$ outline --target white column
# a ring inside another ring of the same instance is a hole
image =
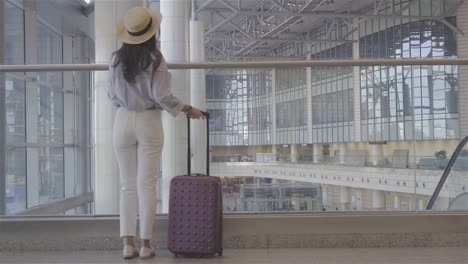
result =
[[[187,174],[187,163],[186,159],[187,139],[187,134],[186,119],[184,115],[179,115],[176,119],[164,112],[163,119],[163,124],[165,135],[164,146],[162,156],[162,213],[168,213],[170,180],[177,175]],[[161,49],[163,54],[168,62],[184,62],[188,60],[188,28],[189,22],[188,18],[189,12],[189,0],[161,0],[160,5],[160,9],[163,16],[161,27]],[[189,72],[184,70],[172,70],[172,92],[183,101],[188,103],[190,98],[189,79]]]
[[[276,69],[272,69],[271,74],[272,92],[270,109],[271,113],[272,123],[271,132],[272,144],[274,147],[277,143],[278,145],[277,138],[277,122],[276,103]]]
[[[314,163],[318,163],[322,157],[322,145],[320,144],[313,144],[313,159]]]
[[[363,189],[354,189],[352,190],[351,201],[351,209],[357,211],[362,211],[363,207]]]
[[[272,144],[274,145],[272,145],[272,150],[271,152],[273,157],[271,157],[267,159],[269,163],[270,162],[273,161],[277,161],[280,153],[279,151],[279,147],[280,146]]]
[[[461,138],[468,135],[468,104],[465,102],[468,102],[468,65],[459,66],[458,72],[459,84],[459,96],[460,126],[460,136]],[[465,1],[462,5],[457,11],[457,27],[468,35],[468,2]],[[466,35],[465,37],[458,35],[457,39],[458,57],[463,58],[468,58],[468,38]]]
[[[341,186],[340,189],[340,210],[349,210],[350,196],[350,189],[349,187]]]
[[[28,80],[26,84],[26,137],[27,143],[38,143],[39,132],[38,125],[38,96],[39,96],[36,73],[27,73]],[[37,64],[37,24],[36,1],[25,1],[24,4],[25,15],[24,19],[25,23],[25,52],[26,64]],[[39,163],[39,148],[27,148],[27,207],[31,207],[39,204],[39,190],[40,186]]]
[[[313,100],[312,102],[313,95],[312,88],[313,90],[312,83],[312,67],[307,67],[306,70],[306,88],[307,92],[306,93],[307,97],[306,102],[307,100],[307,118],[308,132],[308,136],[307,143],[312,143],[313,141]],[[310,54],[311,49],[310,45],[308,46],[309,52],[309,53],[307,57],[308,60],[311,60],[311,52]]]
[[[206,170],[206,122],[200,121],[193,121],[191,130],[192,172],[205,174]],[[191,105],[201,109],[206,109],[206,79],[205,70],[201,69],[197,69],[195,70],[190,70],[190,93]],[[204,26],[202,22],[192,20],[190,23],[190,62],[201,62],[205,61]]]
[[[276,69],[272,69],[271,73],[272,93],[270,104],[271,118],[272,125],[271,128],[271,137],[272,151],[274,155],[275,153],[275,161],[278,160],[279,152],[278,154],[277,135],[277,123],[276,102]]]
[[[346,144],[339,144],[339,160],[340,164],[344,164],[345,163],[346,153],[347,149],[346,151]]]
[[[115,109],[112,105],[107,96],[108,82],[108,73],[96,71],[95,74],[95,173],[95,208],[96,214],[117,214],[119,211],[119,187],[118,166],[114,154],[112,142],[113,128]],[[132,7],[141,5],[141,0],[128,0],[124,1],[116,0],[95,0],[95,43],[96,63],[108,63],[112,53],[121,46],[116,37],[116,26],[118,21],[123,18],[127,11]]]
[[[298,144],[291,144],[291,148],[290,151],[291,149],[290,155],[291,153],[291,162],[297,162],[298,160]]]
[[[354,141],[359,142],[361,141],[361,108],[360,103],[361,105],[360,88],[360,67],[356,65],[353,69],[353,79],[354,101]],[[355,42],[353,45],[353,59],[360,59],[359,50],[359,42]],[[353,32],[353,40],[359,40],[359,28]],[[357,24],[358,17],[353,21]]]
[[[373,166],[378,166],[381,161],[382,161],[383,157],[383,145],[379,144],[370,144],[369,146],[370,154],[369,152],[370,157],[370,161]]]
[[[328,192],[330,191],[328,185],[323,184],[321,185],[322,191],[322,208],[328,208],[329,206],[333,201],[329,201],[328,196],[329,198]]]
[[[385,209],[385,193],[384,191],[376,190],[372,190],[372,209],[376,210],[377,209],[382,210],[380,209]]]
[[[272,145],[271,153],[277,155],[278,153],[278,149],[277,145]]]
[[[393,208],[396,209],[400,209],[400,199],[399,195],[395,193],[393,196]]]

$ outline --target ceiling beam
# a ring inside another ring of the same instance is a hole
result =
[[[231,17],[227,18],[223,15],[218,12],[213,12],[212,14],[216,13],[216,14],[225,19],[225,20],[210,29],[204,36],[217,32],[214,30],[221,28],[221,26],[228,24],[232,29],[232,31],[238,30],[242,34],[249,39],[256,38],[249,33],[249,17],[243,16],[240,20],[236,19],[240,15],[236,12],[242,8],[240,0],[237,8],[231,5],[227,2],[223,0],[218,1],[223,1],[223,5],[224,4],[230,5],[228,10],[234,11],[234,13]],[[251,10],[257,10],[268,0],[262,0]],[[246,27],[245,29],[240,28],[239,26],[245,19]],[[222,42],[223,47],[227,42]],[[211,41],[213,39],[208,39],[207,43]],[[229,29],[223,31],[228,33]],[[271,10],[271,8],[268,9]],[[214,45],[216,44],[211,44]]]
[[[214,32],[214,31],[228,23],[233,19],[238,16],[239,9],[233,6],[228,2],[225,0],[220,0],[223,4],[227,6],[228,8],[234,12],[234,14],[233,14],[227,18],[221,15],[217,12],[218,14],[219,15],[225,19],[220,23],[208,30],[205,34],[205,36],[207,36]],[[246,31],[245,33],[247,33]]]
[[[285,60],[304,59],[307,57],[305,56],[219,56],[215,55],[211,56],[208,55],[207,58],[210,59],[240,59],[244,60],[247,59],[262,60],[260,59],[270,60],[273,58],[281,60]]]
[[[303,10],[304,10],[315,0],[308,0],[310,1],[306,3],[302,9]],[[321,3],[314,8],[314,10],[321,6],[323,4],[323,0],[322,3]]]
[[[241,11],[240,10],[234,6],[230,4],[230,3],[225,0],[218,0],[226,6],[233,12],[237,13]]]
[[[440,20],[444,17],[440,16],[423,16],[405,15],[383,14],[356,13],[337,13],[325,11],[305,13],[291,12],[292,11],[287,12],[267,11],[262,12],[256,11],[252,11],[243,9],[238,12],[239,15],[250,16],[266,15],[277,16],[310,17],[331,18],[386,18],[409,19],[434,20]],[[212,9],[212,10],[220,13],[227,12],[231,12],[231,9]]]
[[[209,29],[205,34],[205,36],[208,36],[214,32],[218,29],[226,24],[239,15],[236,13],[235,13],[233,14],[219,23],[215,26]]]
[[[283,39],[267,38],[263,39],[246,38],[248,39],[242,38],[241,38],[219,37],[208,37],[207,40],[228,41],[236,42],[237,41],[259,41],[269,43],[285,43],[289,42],[300,43],[322,43],[320,42],[327,43],[352,43],[357,42],[357,40],[353,40],[327,39]]]
[[[211,48],[219,53],[224,56],[228,56],[226,53],[215,46],[214,45],[210,45],[209,48]]]
[[[262,38],[270,37],[276,30],[281,29],[284,25],[288,25],[293,20],[292,24],[298,23],[301,19],[301,17],[293,16],[291,16],[279,25],[267,33],[262,36]],[[238,55],[243,51],[245,55],[246,54],[250,52],[256,48],[259,44],[256,43],[263,43],[254,41],[249,45],[240,51],[235,54]],[[297,14],[301,14],[302,13],[306,10],[313,0],[310,0],[306,5],[301,8]],[[325,3],[326,0],[322,0],[320,3],[313,8],[312,13],[314,13],[321,5]],[[286,27],[279,32],[272,36],[276,36],[281,32],[288,28]],[[289,12],[284,12],[287,13]]]
[[[439,20],[444,17],[436,16],[424,16],[402,15],[370,14],[348,13],[319,12],[311,13],[282,12],[271,12],[273,11],[265,12],[241,11],[238,14],[246,16],[268,15],[279,16],[283,15],[298,17],[309,17],[342,18],[386,18],[409,19],[434,20]]]
[[[353,6],[356,0],[349,2],[348,4],[341,7],[342,8],[337,9],[335,13],[339,13],[347,10],[348,7],[346,6]],[[312,11],[308,11],[311,12],[315,12],[328,0],[323,0],[313,8]],[[315,0],[311,0],[299,11],[301,12],[305,11],[305,9]],[[321,18],[314,23],[312,24],[317,24],[322,22],[322,21],[326,22],[326,18]],[[276,47],[272,47],[270,51],[270,52],[280,47],[280,46],[277,45]],[[284,28],[284,29],[275,34],[275,37],[283,31],[287,29],[288,28]],[[295,34],[295,36],[302,36],[301,33],[297,33],[299,34]],[[266,53],[260,53],[260,55],[264,55]],[[306,30],[304,31],[307,31],[311,30],[310,28]],[[293,24],[297,23],[299,20],[294,23]]]
[[[231,21],[228,21],[228,22],[233,28],[237,29],[240,33],[249,38],[254,38],[254,36],[253,36],[247,32],[243,29],[238,26]]]
[[[274,4],[282,10],[286,12],[287,12],[291,11],[289,10],[283,6],[283,5],[279,3],[275,0],[270,0],[270,2]]]
[[[233,27],[233,28],[237,30],[242,34],[248,38],[255,38],[255,37],[247,32],[243,29],[239,27],[239,26],[235,24],[231,21],[228,20],[226,23],[227,23]],[[226,17],[218,13],[216,13],[220,16],[225,19],[227,19]]]
[[[208,10],[207,7],[212,3],[218,0],[210,0],[206,1],[206,2],[202,4],[196,9],[195,14],[197,14],[203,11]]]
[[[378,4],[376,1],[376,6],[374,12],[374,14],[378,14],[379,11],[381,6],[383,3],[384,2],[386,2],[386,0],[380,0]]]
[[[279,25],[274,28],[262,36],[261,39],[254,39],[253,42],[248,45],[242,49],[235,53],[235,55],[238,55],[244,52],[244,51],[249,50],[249,51],[253,49],[261,43],[263,43],[262,40],[263,37],[267,37],[273,32],[277,30],[285,25],[289,23],[290,20],[294,18],[295,17],[290,17],[290,18],[285,21],[284,21]]]
[[[465,33],[460,29],[449,22],[444,18],[445,19],[441,19],[440,22],[442,23],[452,30],[456,33],[462,36],[465,36]]]

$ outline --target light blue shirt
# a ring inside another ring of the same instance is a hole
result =
[[[113,57],[109,66],[109,82],[108,95],[114,106],[118,107],[122,107],[130,111],[140,112],[151,109],[165,110],[175,117],[184,108],[184,103],[171,93],[171,76],[164,58],[161,59],[160,67],[154,72],[151,66],[144,71],[137,75],[133,83],[128,83],[125,79],[122,70],[122,63],[113,68],[115,61],[115,57]]]

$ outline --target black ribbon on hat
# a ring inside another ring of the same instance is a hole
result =
[[[148,32],[151,28],[152,24],[152,19],[150,16],[150,20],[146,27],[142,30],[137,32],[131,32],[127,30],[128,34],[132,36],[136,36],[135,37],[143,35]]]

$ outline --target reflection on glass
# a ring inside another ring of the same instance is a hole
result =
[[[323,207],[321,196],[322,190],[320,184],[296,184],[288,182],[278,183],[272,184],[272,179],[259,178],[255,184],[253,178],[240,178],[235,180],[227,178],[222,178],[224,198],[223,200],[225,212],[262,212],[301,211],[305,212],[322,211]]]
[[[6,1],[4,10],[5,20],[4,28],[5,32],[5,41],[4,64],[24,64],[24,12],[19,8]]]
[[[38,113],[39,131],[39,141],[48,143],[53,142],[63,142],[63,72],[44,72],[36,75],[32,78],[36,77],[38,86],[38,95],[39,109]],[[63,62],[62,37],[38,21],[37,27],[38,45],[37,44],[38,54],[38,64],[59,64]]]
[[[453,139],[452,135],[458,134],[458,132],[448,133],[445,123],[448,118],[458,118],[458,75],[454,74],[457,70],[457,66],[409,66],[397,67],[361,67],[361,91],[361,107],[361,119],[368,120],[367,133],[362,133],[362,139],[372,141],[394,140]],[[402,38],[401,53],[396,49],[391,57],[401,58],[439,57],[456,56],[456,49],[449,47],[446,43],[456,43],[456,39],[451,30],[440,22],[434,21],[414,21],[384,29],[394,33],[395,38],[390,34],[382,36],[377,32],[369,31],[368,24],[360,25],[365,28],[361,31],[360,47],[375,42],[374,37],[390,37],[385,43],[391,43],[400,38]],[[369,49],[359,48],[365,52],[360,54],[360,58],[375,58],[376,51]],[[405,120],[408,122],[400,123],[398,119],[386,119],[386,117],[399,117],[405,117],[401,121]],[[409,12],[418,12],[416,1]],[[385,49],[386,45],[374,45],[373,49]],[[450,23],[455,24],[455,18],[450,17]],[[404,133],[399,129],[403,126]],[[428,12],[426,5],[424,12]],[[386,131],[389,129],[398,131]]]
[[[347,142],[352,141],[354,124],[354,98],[353,87],[354,87],[352,67],[312,67],[310,71],[312,95],[312,143]],[[324,43],[319,43],[311,47],[311,59],[349,59],[353,57],[353,43],[336,44]],[[330,37],[345,39],[338,30],[329,32]],[[350,32],[350,27],[345,23],[338,25],[343,32]],[[359,47],[362,53],[367,49],[371,49],[371,46],[365,44]]]
[[[40,204],[44,203],[64,197],[64,161],[63,148],[40,148],[38,157],[39,161],[39,169],[38,173],[39,179],[39,200]]]
[[[25,164],[26,156],[26,152],[24,148],[8,148],[6,154],[7,161],[6,165],[6,214],[12,214],[16,212],[20,211],[26,208],[26,169]]]
[[[7,126],[3,129],[7,131],[6,154],[6,214],[14,214],[38,205],[44,205],[52,201],[57,201],[65,197],[65,184],[67,184],[68,193],[67,197],[77,196],[87,191],[92,191],[91,182],[92,178],[87,182],[91,183],[84,188],[84,177],[90,177],[89,158],[86,165],[84,161],[84,152],[93,152],[89,145],[84,145],[84,133],[88,133],[83,125],[85,114],[90,111],[82,108],[91,107],[91,102],[85,106],[82,105],[86,89],[89,89],[89,73],[75,73],[75,83],[83,83],[82,92],[75,96],[68,94],[71,103],[64,110],[63,99],[63,92],[61,88],[50,92],[50,86],[43,86],[38,82],[39,74],[31,72],[26,75],[14,72],[5,74],[6,106],[6,116]],[[65,110],[77,120],[68,120],[69,131],[76,131],[78,125],[83,134],[76,135],[76,139],[69,136],[66,143],[64,139],[64,116]],[[68,166],[67,174],[65,174],[65,160]],[[46,76],[59,76],[52,73]],[[26,105],[26,99],[31,100]]]
[[[468,151],[468,147],[466,144],[456,159],[451,169],[439,194],[438,195],[432,210],[453,211],[464,211],[468,210]],[[443,160],[448,163],[448,159]]]
[[[271,144],[271,117],[270,98],[272,93],[271,74],[271,70],[259,69],[258,70],[251,69],[247,70],[220,70],[210,71],[206,76],[206,87],[207,109],[211,114],[210,125],[210,143],[215,146],[218,145],[228,145],[233,146],[251,144]]]
[[[5,115],[6,123],[6,127],[1,129],[6,129],[6,142],[7,146],[18,143],[24,143],[26,139],[25,106],[25,79],[23,73],[7,73],[5,76],[5,106],[6,110]],[[11,214],[22,210],[26,208],[26,152],[24,148],[15,148],[7,147],[6,152],[6,173],[5,177],[6,187],[6,213]],[[24,64],[24,14],[22,10],[8,2],[5,2],[4,18],[5,39],[4,64]]]

